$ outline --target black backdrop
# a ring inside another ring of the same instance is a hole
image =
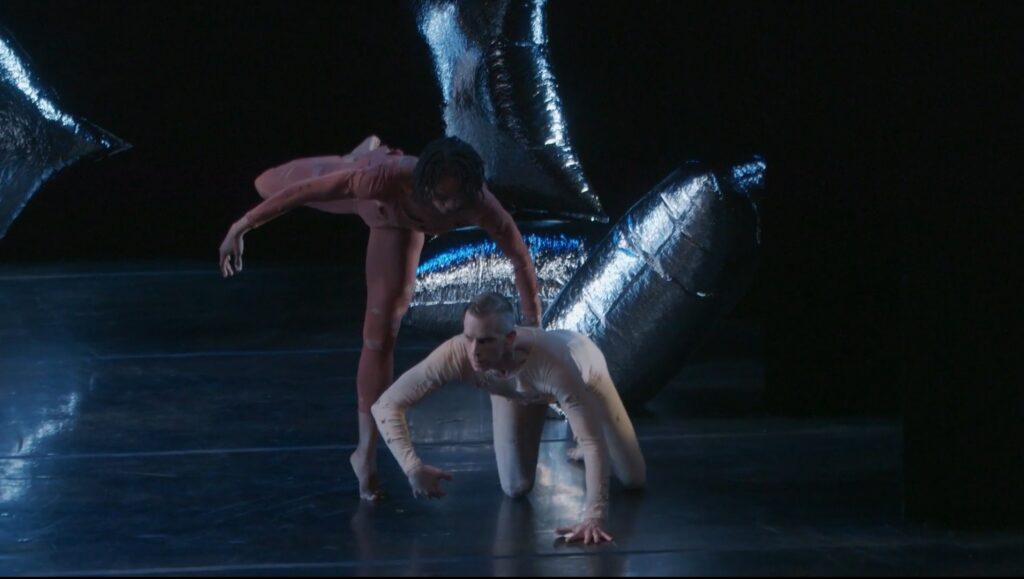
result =
[[[1019,57],[1009,5],[985,4],[940,9],[936,3],[575,2],[551,0],[549,7],[552,65],[559,80],[569,131],[589,179],[614,219],[684,159],[727,161],[758,152],[769,161],[769,193],[765,206],[765,264],[736,315],[761,318],[768,329],[769,382],[782,385],[769,393],[776,406],[793,411],[897,411],[901,400],[893,366],[898,360],[901,287],[918,251],[905,244],[906,223],[931,210],[956,221],[961,210],[939,204],[938,195],[1005,193],[997,150],[1013,140],[1013,111],[1014,94]],[[411,6],[398,2],[202,2],[2,0],[0,20],[32,57],[35,72],[58,91],[63,106],[132,142],[135,149],[102,162],[80,164],[59,174],[40,190],[0,244],[0,261],[9,262],[176,258],[205,259],[214,271],[216,248],[228,224],[258,200],[250,182],[260,170],[291,158],[346,150],[371,132],[412,153],[443,132],[439,94],[427,48],[416,33]],[[360,263],[366,234],[357,218],[339,218],[302,209],[247,238],[249,264],[274,260]],[[988,174],[988,182],[954,176]]]

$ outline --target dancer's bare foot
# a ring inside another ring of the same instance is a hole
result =
[[[381,146],[381,140],[375,135],[371,135],[354,148],[351,154],[354,155],[358,155],[372,151]]]
[[[555,403],[552,403],[548,405],[545,418],[548,420],[566,420],[567,418],[563,410]]]
[[[370,456],[364,451],[356,450],[350,457],[350,463],[357,478],[359,483],[360,499],[375,502],[381,499],[383,495],[378,482],[375,457]]]
[[[583,453],[579,446],[575,446],[567,450],[567,457],[569,461],[576,462],[583,462],[584,458]]]

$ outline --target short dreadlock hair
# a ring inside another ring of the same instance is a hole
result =
[[[415,183],[414,195],[420,200],[428,202],[433,198],[436,186],[442,177],[449,176],[457,179],[461,186],[460,193],[467,205],[475,204],[483,198],[484,171],[482,159],[472,146],[457,137],[444,137],[431,142],[421,152],[414,171]]]

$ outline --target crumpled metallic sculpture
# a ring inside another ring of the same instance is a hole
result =
[[[674,171],[627,212],[593,251],[543,316],[545,329],[570,329],[589,335],[604,353],[612,376],[624,401],[635,405],[649,400],[670,380],[688,354],[717,319],[736,303],[753,275],[760,241],[756,198],[764,186],[765,163],[759,157],[718,174],[693,161]]]
[[[508,296],[517,296],[511,263],[483,231],[477,228],[465,228],[440,237],[428,243],[423,251],[418,269],[415,294],[403,323],[417,329],[449,336],[462,332],[462,316],[465,306],[479,293],[492,290]],[[542,308],[546,308],[587,258],[590,251],[607,230],[607,226],[578,222],[545,221],[518,224],[535,265],[539,285]],[[517,318],[521,318],[518,300],[514,299]]]
[[[28,60],[7,32],[0,27],[0,239],[4,236],[12,223],[42,183],[57,171],[85,157],[95,158],[127,149],[129,145],[106,131],[60,110],[53,95],[44,89],[29,69]]]
[[[517,213],[532,213],[606,223],[608,218],[584,177],[581,166],[571,146],[548,57],[545,9],[546,0],[505,0],[461,2],[456,0],[419,0],[415,4],[419,29],[430,47],[442,92],[447,135],[457,136],[474,146],[484,160],[486,175],[493,191]]]

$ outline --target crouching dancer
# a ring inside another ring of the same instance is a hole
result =
[[[510,497],[524,496],[533,488],[541,435],[549,402],[559,402],[579,443],[586,470],[586,499],[581,523],[556,530],[571,542],[597,543],[613,539],[603,530],[608,508],[609,470],[628,488],[642,488],[646,479],[645,463],[631,422],[610,377],[604,357],[595,344],[583,334],[565,330],[546,331],[535,327],[515,326],[512,304],[500,294],[484,293],[474,299],[464,313],[464,333],[448,340],[403,375],[372,406],[372,414],[386,443],[404,471],[416,496],[443,497],[440,480],[452,480],[452,474],[422,462],[414,452],[405,415],[407,409],[449,381],[463,381],[486,390],[491,396],[495,453],[501,486]]]

